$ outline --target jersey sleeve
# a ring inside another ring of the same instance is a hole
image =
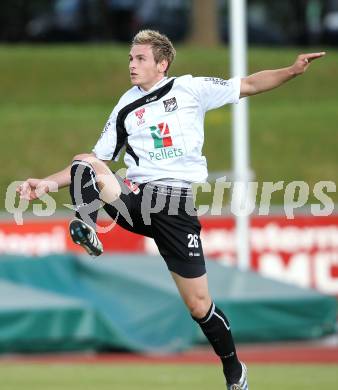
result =
[[[199,99],[204,110],[207,111],[213,109],[218,108],[224,105],[234,103],[238,103],[240,96],[240,89],[241,79],[237,77],[226,80],[220,78],[210,77],[193,77],[193,87],[195,92]]]
[[[123,143],[118,142],[117,137],[116,122],[117,116],[116,111],[116,107],[111,114],[107,122],[106,123],[101,135],[92,151],[95,155],[95,156],[101,160],[111,160],[118,161],[122,149]]]

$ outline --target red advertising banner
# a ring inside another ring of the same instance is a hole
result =
[[[251,268],[266,276],[305,287],[312,287],[326,293],[338,296],[338,214],[327,217],[298,216],[294,219],[287,219],[282,216],[260,217],[256,216],[251,218],[250,241],[252,253],[251,260]],[[0,221],[0,254],[46,255],[52,253],[63,253],[67,251],[81,251],[81,248],[73,244],[68,234],[68,221],[64,219],[56,220],[45,220],[41,219],[26,222],[22,225],[17,225],[13,222],[5,221]],[[201,221],[202,227],[202,240],[205,256],[227,264],[235,264],[235,240],[234,219],[227,217],[202,217]],[[110,232],[100,235],[106,252],[124,252],[158,254],[157,249],[153,240],[126,231],[116,225]],[[101,221],[100,225],[104,225],[105,221]]]
[[[69,220],[61,219],[45,220],[41,219],[28,221],[22,225],[18,225],[14,222],[0,221],[0,254],[17,254],[41,256],[54,253],[77,252],[81,252],[84,250],[79,246],[74,244],[71,239],[68,233]],[[105,234],[99,235],[106,251],[121,252],[144,252],[144,241],[143,237],[129,232],[116,225],[113,230]],[[106,225],[105,221],[100,221],[101,226]]]

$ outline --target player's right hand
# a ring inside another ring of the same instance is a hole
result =
[[[16,191],[19,195],[21,200],[22,199],[28,200],[30,201],[34,200],[38,198],[49,191],[49,187],[45,181],[41,179],[30,178],[17,187]]]

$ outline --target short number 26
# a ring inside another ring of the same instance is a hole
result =
[[[197,248],[199,247],[198,236],[197,234],[188,234],[187,237],[189,241],[188,243],[188,247],[191,248]]]

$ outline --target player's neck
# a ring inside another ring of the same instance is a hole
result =
[[[156,86],[168,78],[164,75],[161,75],[161,77],[155,79],[148,83],[143,85],[139,85],[139,87],[142,91],[147,92],[148,92]]]

